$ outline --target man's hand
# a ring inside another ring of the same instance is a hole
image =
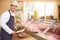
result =
[[[13,30],[12,34],[16,34],[15,30],[14,32]]]

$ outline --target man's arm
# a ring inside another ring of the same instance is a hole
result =
[[[10,34],[14,33],[13,30],[10,29],[6,24],[8,21],[10,17],[10,14],[6,12],[2,14],[1,17],[1,26],[6,32]]]

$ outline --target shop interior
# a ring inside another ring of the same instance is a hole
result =
[[[15,21],[15,25],[14,28],[15,26],[15,31],[17,31],[17,34],[14,34],[12,39],[15,40],[60,40],[60,0],[15,0],[18,1],[19,6],[16,10]],[[8,10],[9,6],[9,3],[13,0],[0,0],[0,16],[4,11]]]

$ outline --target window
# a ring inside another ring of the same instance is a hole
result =
[[[33,2],[25,2],[24,5],[24,13],[26,14],[25,17],[28,13],[32,14],[29,16],[34,15],[34,11],[37,10],[37,11],[38,16],[37,14],[38,18],[43,17],[45,18],[47,16],[51,16],[52,15],[53,17],[54,11],[55,2],[51,2],[41,1],[37,2],[39,1],[35,2],[37,1]],[[26,6],[27,6],[27,7],[26,8]],[[26,12],[26,10],[27,10],[27,11]]]
[[[46,16],[48,16],[53,15],[54,11],[54,2],[46,2],[45,5],[45,10]]]

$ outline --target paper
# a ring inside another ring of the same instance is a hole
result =
[[[15,33],[20,33],[26,30],[24,29],[18,31]]]

